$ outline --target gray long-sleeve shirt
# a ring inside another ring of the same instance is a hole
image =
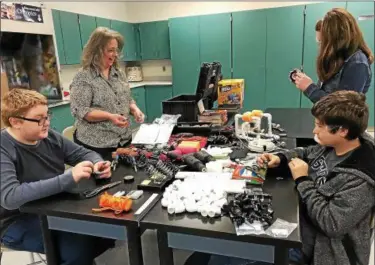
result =
[[[73,166],[82,161],[90,161],[94,163],[104,160],[96,153],[86,149],[76,144],[65,138],[53,130],[49,130],[48,137],[40,141],[35,145],[29,145],[23,144],[14,139],[6,130],[1,130],[1,161],[0,190],[0,237],[7,227],[20,216],[19,207],[28,202],[47,197],[67,190],[75,185],[71,170],[65,171],[65,164]]]

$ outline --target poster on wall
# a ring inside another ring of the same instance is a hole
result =
[[[39,7],[28,5],[21,4],[17,3],[7,3],[1,2],[1,19],[7,19],[11,20],[28,22],[37,23],[43,23],[43,20],[42,9]]]

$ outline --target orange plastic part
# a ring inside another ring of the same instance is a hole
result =
[[[115,214],[119,214],[125,212],[129,212],[131,209],[132,205],[132,201],[130,198],[122,196],[120,197],[115,197],[106,192],[100,196],[99,199],[99,206],[102,208],[96,209],[92,209],[94,213],[95,212],[101,212],[109,210],[111,210],[115,212]]]

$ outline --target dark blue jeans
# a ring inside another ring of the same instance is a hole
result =
[[[114,241],[112,240],[102,239],[94,237],[59,231],[53,231],[58,248],[60,259],[60,265],[92,265],[95,257],[100,254],[113,245]],[[1,240],[2,244],[11,249],[40,253],[44,254],[44,247],[42,233],[39,219],[35,216],[27,216],[19,219],[9,226]]]

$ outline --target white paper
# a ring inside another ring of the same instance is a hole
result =
[[[143,144],[147,145],[160,144],[166,144],[168,141],[170,137],[173,130],[174,126],[173,124],[142,124],[136,134],[132,141],[132,144]]]
[[[204,105],[202,99],[197,102],[199,103],[197,103],[200,114],[202,114],[205,110]]]

